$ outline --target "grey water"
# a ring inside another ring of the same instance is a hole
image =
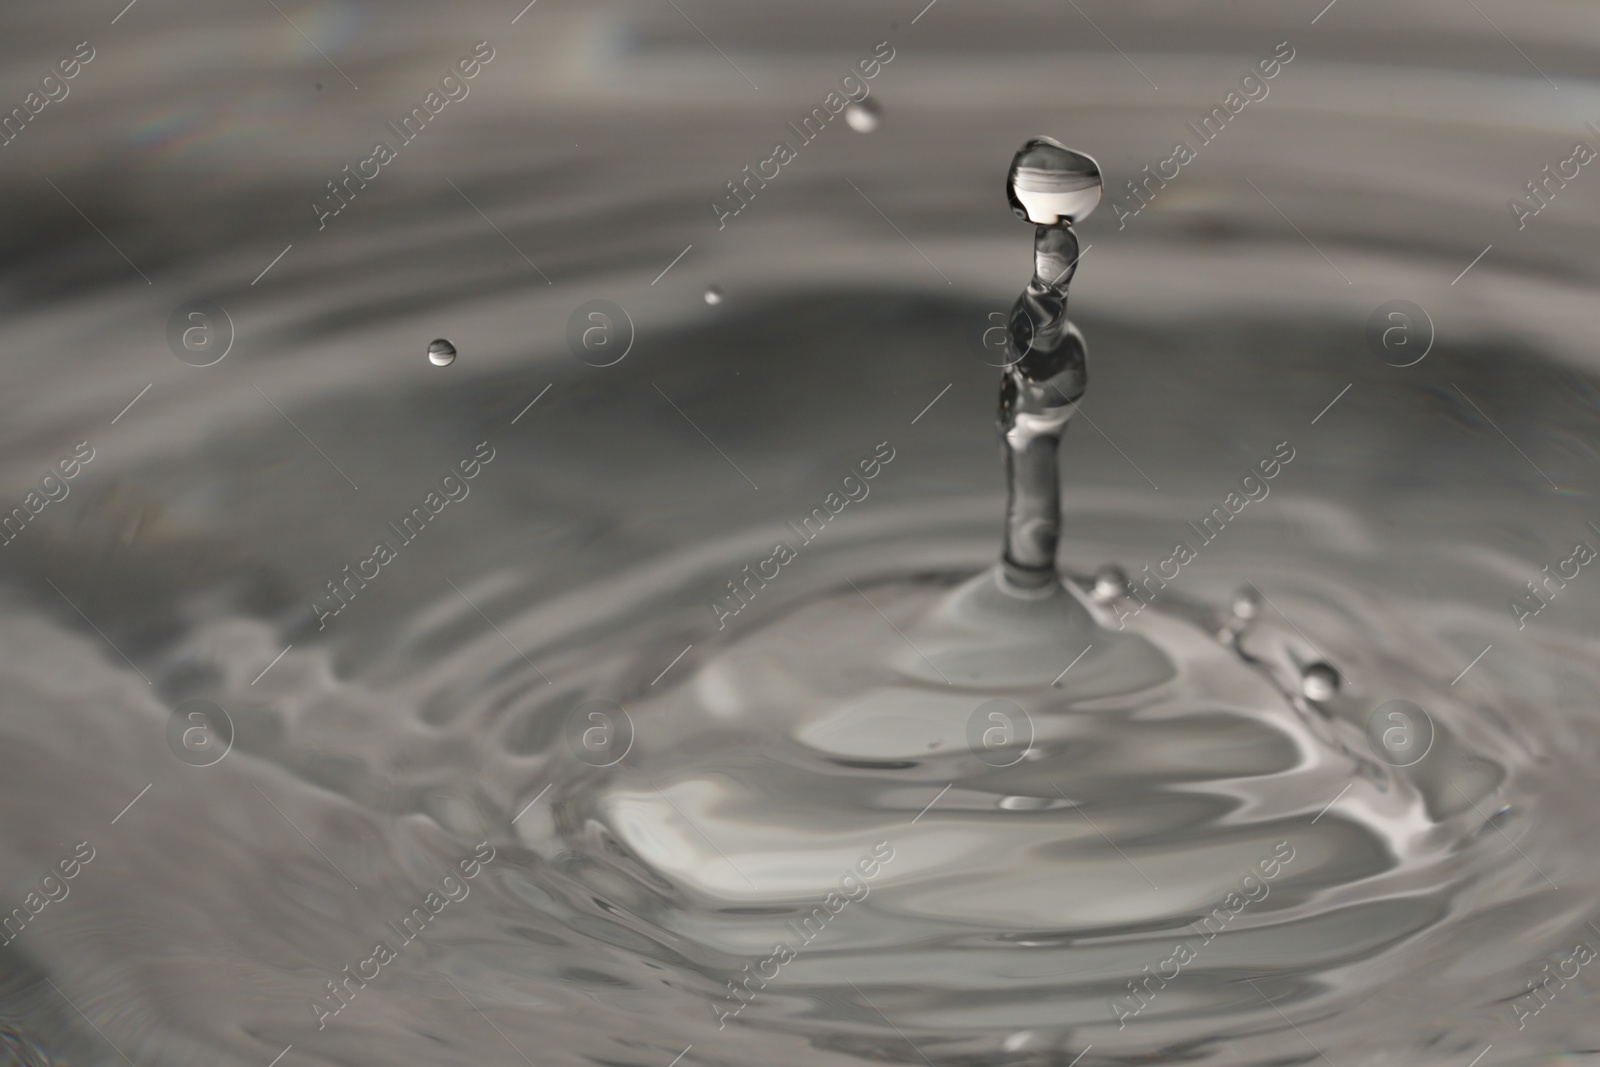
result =
[[[3,127],[0,439],[0,1064],[598,1063],[644,1067],[727,1063],[1520,1065],[1597,1062],[1596,664],[1595,179],[1579,144],[1600,147],[1594,20],[1565,5],[1081,5],[607,4],[138,3],[97,8],[22,3],[3,14]],[[1043,134],[1090,156],[1105,186],[1093,215],[1018,220],[1005,180],[1016,146]],[[996,406],[1066,368],[1062,395],[1011,499]],[[1014,309],[1034,275],[1048,314]],[[1009,544],[1024,582],[995,577]]]

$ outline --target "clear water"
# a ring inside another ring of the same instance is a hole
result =
[[[1520,229],[1505,204],[1600,116],[1592,27],[1579,9],[1455,5],[1036,9],[567,5],[162,7],[80,14],[35,4],[5,14],[10,100],[88,37],[95,56],[7,146],[4,486],[29,519],[6,533],[0,644],[0,910],[23,909],[0,949],[0,1063],[563,1063],[1114,1063],[1551,1064],[1592,1059],[1600,886],[1592,842],[1597,603],[1588,589],[1595,398],[1593,233],[1587,167]],[[1004,507],[993,337],[1034,264],[1002,181],[1016,144],[1041,132],[1092,153],[1107,181],[1071,292],[1092,379],[1062,451],[1061,593],[1018,603],[993,589]],[[467,87],[318,230],[328,188],[451,72]],[[803,146],[788,128],[888,51],[870,81],[873,122],[834,122]],[[797,151],[734,215],[725,183],[766,165],[780,137]],[[1123,183],[1172,158],[1177,137],[1196,151],[1141,207]],[[1235,89],[1251,98],[1212,142],[1188,128]],[[1108,561],[1135,583],[1174,573],[1137,614]],[[447,368],[425,357],[439,338],[460,353]]]

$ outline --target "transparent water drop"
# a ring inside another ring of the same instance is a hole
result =
[[[1125,571],[1115,564],[1106,564],[1095,571],[1092,595],[1097,601],[1107,602],[1127,595],[1131,583]]]
[[[883,111],[881,105],[871,96],[858,101],[853,101],[845,108],[844,116],[848,125],[859,133],[869,133],[875,131],[883,122]]]
[[[1036,137],[1024,144],[1013,160],[1008,178],[1008,197],[1013,210],[1018,216],[1040,225],[1052,225],[1060,222],[1073,223],[1083,220],[1094,210],[1101,196],[1102,180],[1098,165],[1092,157],[1068,148],[1050,137]]]
[[[441,367],[450,365],[456,359],[457,351],[454,345],[443,338],[432,341],[428,347],[428,359],[433,365]]]
[[[717,305],[723,302],[725,295],[724,291],[720,286],[713,285],[706,288],[703,297],[707,305]]]
[[[1337,669],[1324,662],[1316,662],[1305,667],[1302,673],[1302,693],[1309,700],[1321,702],[1328,700],[1337,695],[1341,686],[1341,679]]]
[[[1235,617],[1242,620],[1250,620],[1256,618],[1260,611],[1261,601],[1259,592],[1251,586],[1243,586],[1234,593],[1230,606]]]

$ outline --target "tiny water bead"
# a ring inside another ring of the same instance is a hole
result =
[[[1329,700],[1338,694],[1341,684],[1341,679],[1336,669],[1323,661],[1307,665],[1302,675],[1302,693],[1306,699],[1317,702],[1321,702]]]
[[[870,133],[879,128],[883,120],[883,109],[875,98],[870,96],[859,101],[853,101],[845,107],[844,116],[848,125],[854,130],[861,133]]]
[[[452,364],[458,355],[454,344],[443,338],[432,341],[428,346],[427,355],[430,363],[435,366],[442,367]]]
[[[1125,571],[1120,567],[1113,564],[1102,565],[1095,573],[1092,588],[1092,594],[1096,600],[1105,603],[1127,595],[1130,588],[1130,581]]]
[[[724,290],[719,286],[713,285],[706,288],[703,295],[703,298],[706,304],[715,306],[722,303],[725,298]]]

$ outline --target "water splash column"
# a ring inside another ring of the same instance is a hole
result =
[[[1089,215],[1100,200],[1102,181],[1096,161],[1051,139],[1040,136],[1025,143],[1014,156],[1008,177],[1008,199],[1015,214],[1036,225],[1033,277],[1012,308],[1008,324],[1008,361],[1000,391],[999,426],[1004,446],[1008,491],[1005,538],[1000,571],[1001,588],[1018,595],[1046,595],[1060,583],[1055,564],[1060,529],[1059,446],[1065,427],[1086,387],[1086,349],[1080,332],[1066,319],[1067,291],[1081,252],[1073,224]]]

